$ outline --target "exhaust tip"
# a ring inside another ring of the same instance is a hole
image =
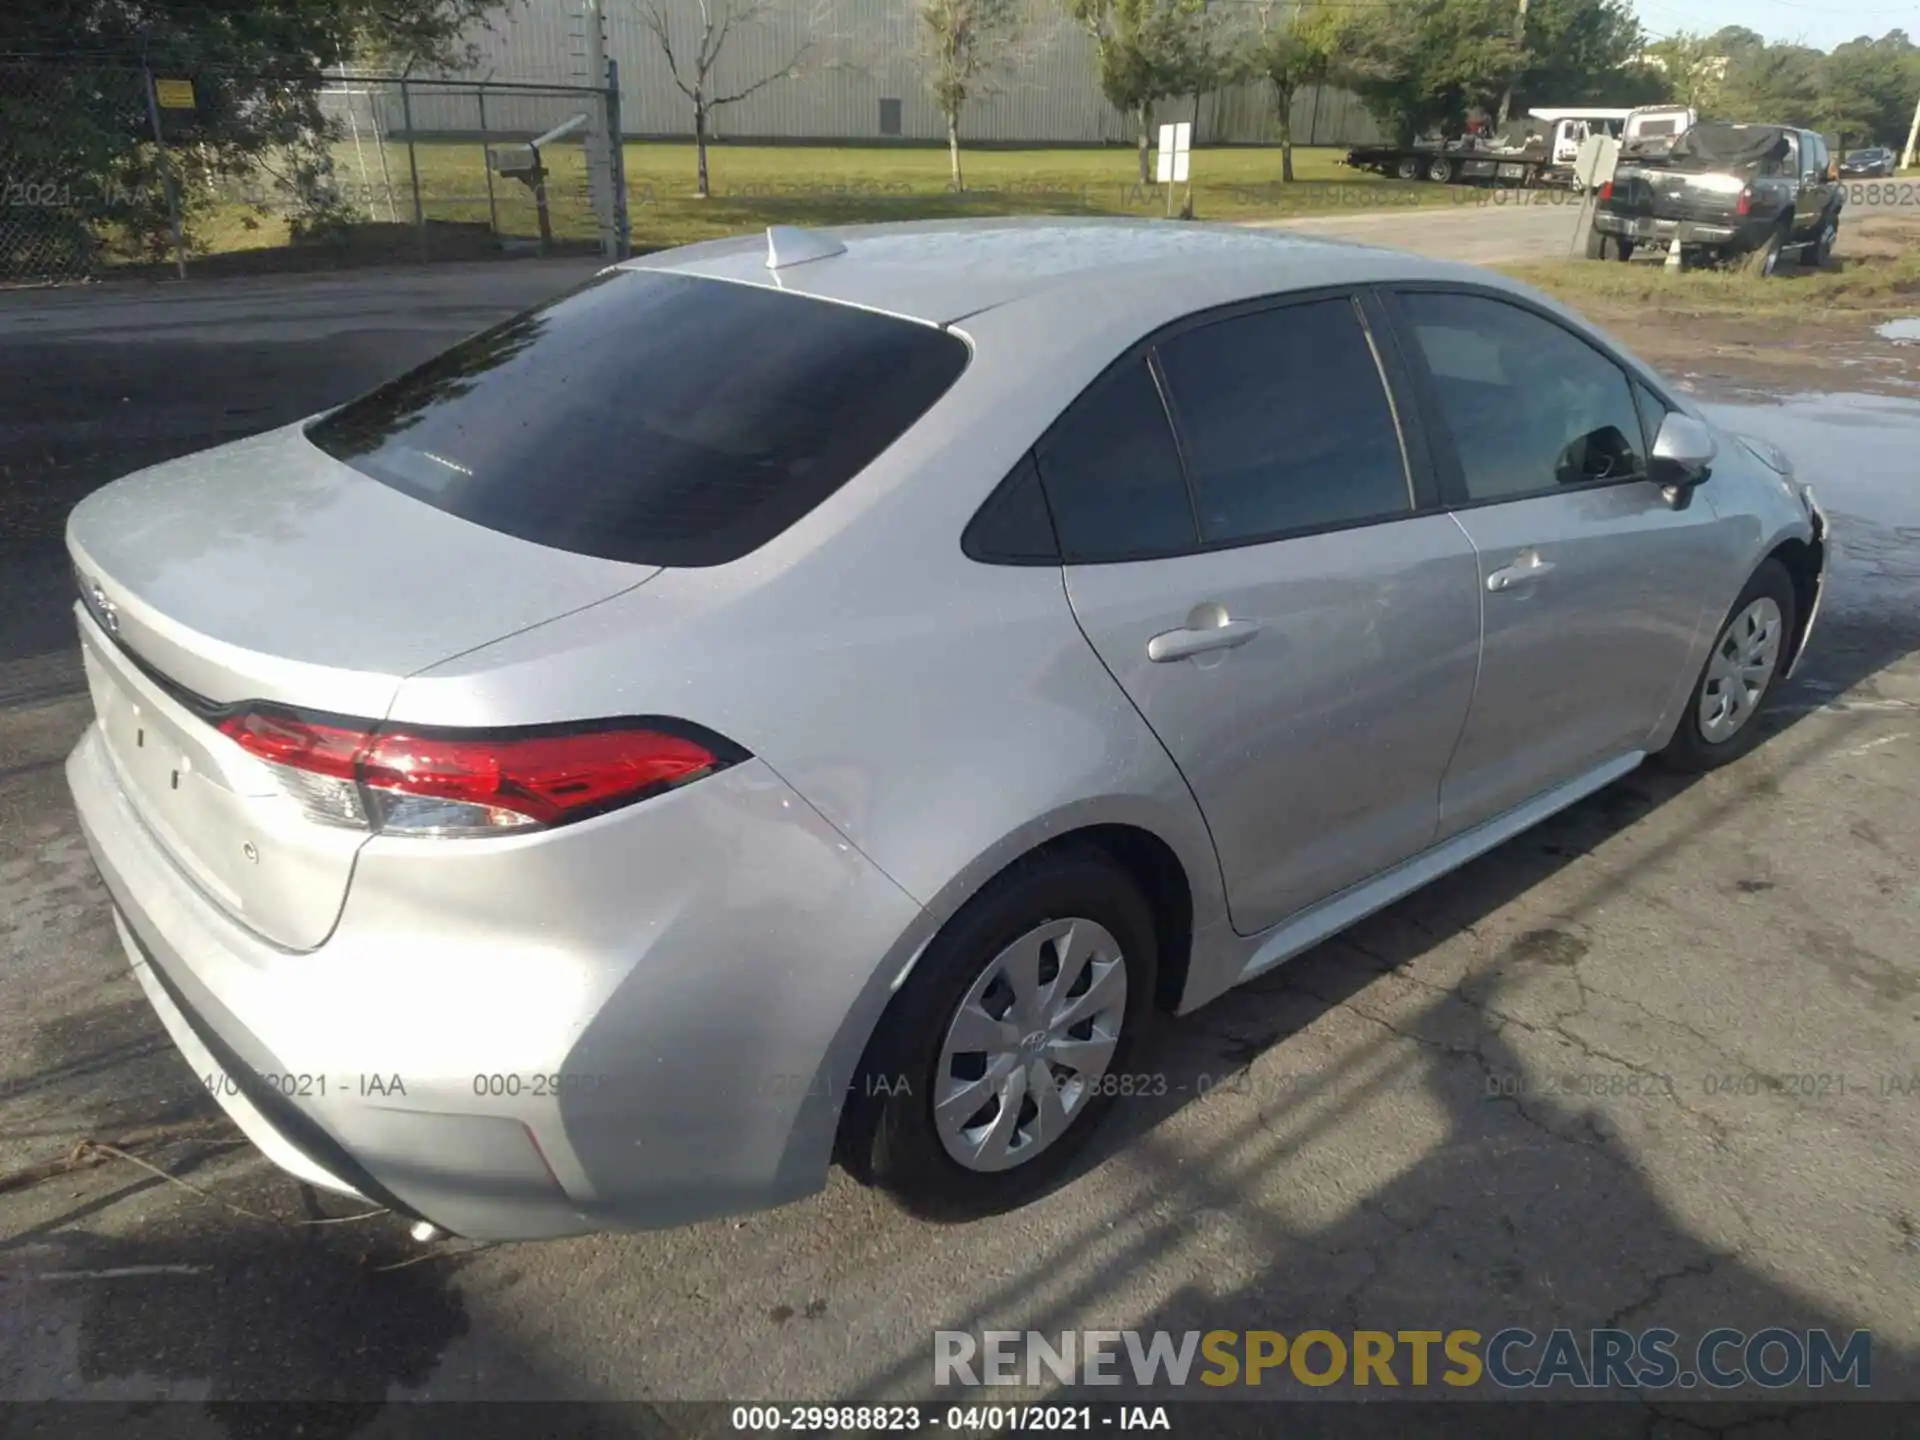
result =
[[[449,1238],[450,1232],[428,1221],[420,1220],[411,1225],[409,1232],[411,1239],[420,1244],[430,1244]]]

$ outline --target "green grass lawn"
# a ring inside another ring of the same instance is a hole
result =
[[[636,251],[660,248],[781,224],[822,225],[954,216],[1034,213],[1164,215],[1165,187],[1138,183],[1136,152],[1125,147],[964,151],[965,194],[950,190],[947,153],[934,147],[710,146],[711,198],[695,198],[696,160],[692,144],[632,142],[625,147],[631,233]],[[1456,188],[1390,180],[1339,166],[1345,148],[1295,148],[1293,184],[1283,182],[1278,148],[1201,149],[1191,157],[1195,218],[1217,221],[1253,220],[1358,208],[1448,204],[1461,194]],[[524,184],[494,175],[490,207],[484,148],[478,141],[421,141],[415,147],[424,215],[430,220],[491,224],[503,235],[530,237],[538,234],[536,210]],[[387,185],[393,196],[391,218],[406,224],[414,219],[407,146],[388,142],[384,181],[375,152],[342,146],[336,154],[337,176],[345,191],[361,194],[371,219],[388,220]],[[195,226],[196,250],[211,253],[286,245],[286,222],[239,201],[216,204]],[[556,238],[580,240],[594,236],[582,148],[568,145],[549,152],[549,214]],[[1187,199],[1184,185],[1175,194],[1176,208]]]

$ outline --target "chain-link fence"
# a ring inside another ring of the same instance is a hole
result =
[[[946,135],[905,41],[863,65],[812,70],[757,87],[740,78],[760,73],[752,46],[730,53],[741,104],[710,112],[709,137],[741,147],[720,163],[729,207],[690,199],[693,159],[661,148],[686,142],[693,112],[648,32],[613,24],[600,47],[560,28],[561,10],[547,5],[473,63],[498,67],[427,76],[289,69],[214,70],[149,51],[0,55],[0,283],[71,280],[130,265],[183,275],[391,260],[480,259],[507,253],[629,253],[628,158],[646,243],[669,243],[771,223],[821,223],[1014,208],[1151,209],[1162,197],[1134,184],[1128,158],[1103,171],[1061,157],[1115,145],[1131,150],[1136,131],[1100,94],[1078,30],[1057,23],[1057,42],[968,109],[967,144],[1038,152],[1031,165],[979,164],[987,183],[950,196],[945,162],[926,137]],[[1270,92],[1239,84],[1159,107],[1165,118],[1192,118],[1196,142],[1268,146],[1283,133]],[[1306,86],[1292,100],[1291,137],[1307,146],[1349,143],[1372,124],[1353,95]],[[814,145],[821,151],[746,155],[756,145]],[[1226,186],[1250,167],[1208,164]]]
[[[27,57],[0,57],[0,280],[83,277],[134,228],[155,225],[151,187],[159,179],[151,146],[138,138],[149,123],[142,72],[116,64],[46,64]]]
[[[342,75],[330,76],[319,97],[331,136],[332,195],[367,222],[413,226],[419,245],[444,254],[452,250],[620,250],[625,221],[618,154],[617,103],[609,90],[554,84]]]
[[[118,56],[0,56],[0,283],[82,279],[112,265],[246,269],[249,254],[292,248],[324,261],[350,251],[362,259],[478,259],[506,251],[626,253],[626,223],[617,88],[339,73],[291,77],[185,72]]]

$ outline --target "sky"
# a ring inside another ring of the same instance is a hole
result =
[[[1758,0],[1632,0],[1643,28],[1653,35],[1666,35],[1678,30],[1709,34],[1728,25],[1742,25],[1773,41],[1794,41],[1826,50],[1862,34],[1877,37],[1894,28],[1903,28],[1920,43],[1920,0],[1897,5],[1890,0]]]

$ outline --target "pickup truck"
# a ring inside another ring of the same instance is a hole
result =
[[[1691,127],[1662,154],[1626,146],[1611,180],[1599,187],[1585,250],[1589,258],[1626,260],[1643,244],[1666,250],[1678,239],[1683,260],[1740,261],[1758,274],[1771,275],[1781,254],[1794,250],[1803,262],[1826,264],[1835,243],[1844,196],[1836,166],[1823,138],[1815,132],[1782,126],[1705,121]]]

